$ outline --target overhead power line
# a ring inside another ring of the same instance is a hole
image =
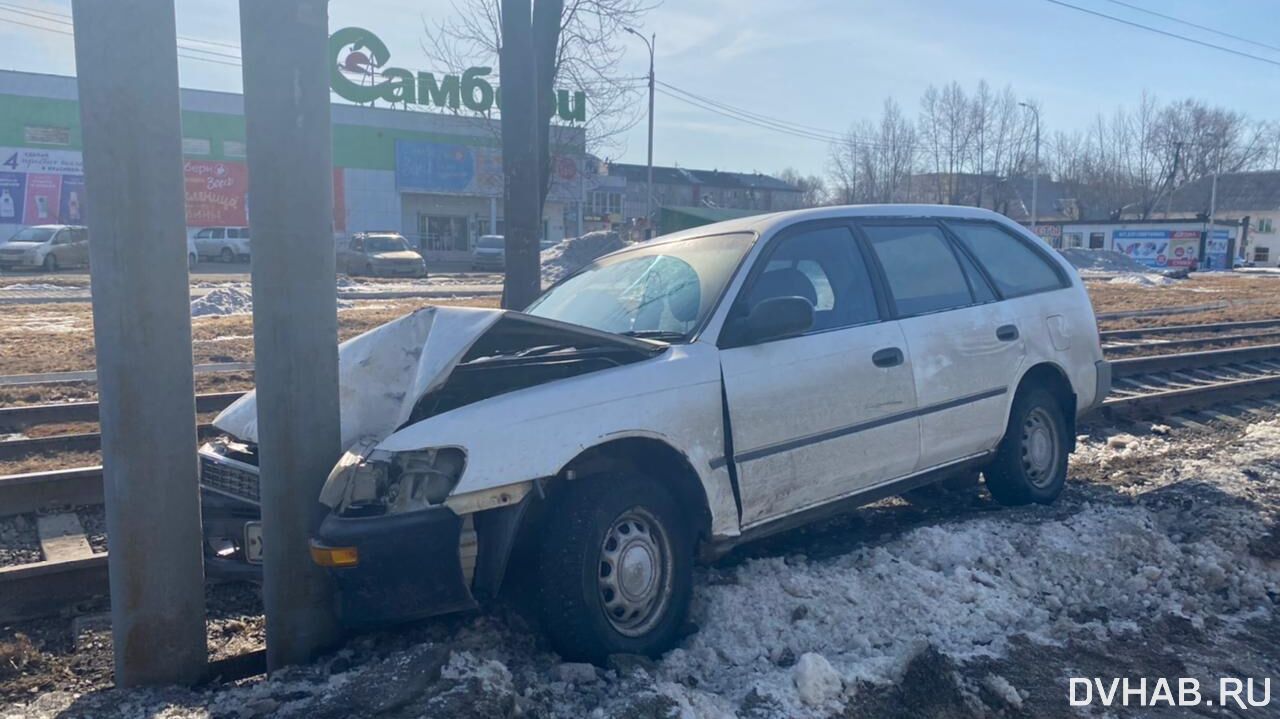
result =
[[[1157,28],[1065,2],[1061,0],[1044,0],[1048,2],[1063,7],[1150,32],[1239,56],[1261,62],[1280,67],[1280,61],[1274,60],[1224,46],[1211,43]]]
[[[0,14],[0,21],[15,25],[73,37],[75,33],[71,30],[23,21],[34,20],[47,23],[52,23],[70,28],[74,26],[70,16],[35,9],[4,2],[0,2],[0,12],[14,13],[25,20],[20,20]],[[235,67],[240,67],[239,55],[193,46],[183,42],[228,47],[238,50],[238,46],[220,42],[178,36],[182,42],[177,43],[179,57]],[[183,54],[182,50],[200,55]]]
[[[1265,43],[1230,33],[1214,28],[1145,8],[1119,0],[1106,0],[1107,2],[1153,16],[1216,34],[1220,36],[1236,40],[1267,49],[1280,52],[1280,46]]]

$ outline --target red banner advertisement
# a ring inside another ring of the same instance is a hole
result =
[[[247,213],[248,173],[245,163],[192,160],[186,160],[184,166],[187,226],[247,226]]]
[[[187,225],[191,227],[216,226],[248,226],[248,172],[246,163],[193,160],[186,160],[184,164],[184,171]],[[342,168],[335,168],[333,172],[334,210],[335,231],[344,232],[346,228],[345,191],[344,174]]]

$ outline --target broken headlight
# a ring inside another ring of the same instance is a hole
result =
[[[466,462],[465,454],[460,448],[446,447],[396,453],[391,466],[391,477],[386,484],[386,492],[383,499],[391,512],[408,511],[441,504],[457,485],[462,475]]]

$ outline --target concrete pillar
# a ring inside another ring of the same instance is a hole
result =
[[[207,660],[191,341],[175,23],[173,0],[73,0],[75,49],[82,130],[102,445],[116,683],[120,686],[195,681],[203,673]]]
[[[240,19],[253,253],[251,264],[264,547],[264,596],[269,670],[307,661],[337,639],[330,578],[309,559],[308,539],[323,515],[318,492],[340,454],[335,267],[332,212],[332,148],[328,75],[326,0],[240,0]]]

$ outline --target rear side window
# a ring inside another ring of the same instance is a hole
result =
[[[1050,261],[1027,244],[1024,240],[993,224],[985,223],[952,222],[947,225],[953,230],[963,244],[983,266],[1004,297],[1014,297],[1065,287],[1066,283]]]
[[[940,228],[933,226],[868,225],[863,228],[885,273],[888,285],[900,315],[909,316],[966,306],[973,302],[969,284],[953,250]]]

